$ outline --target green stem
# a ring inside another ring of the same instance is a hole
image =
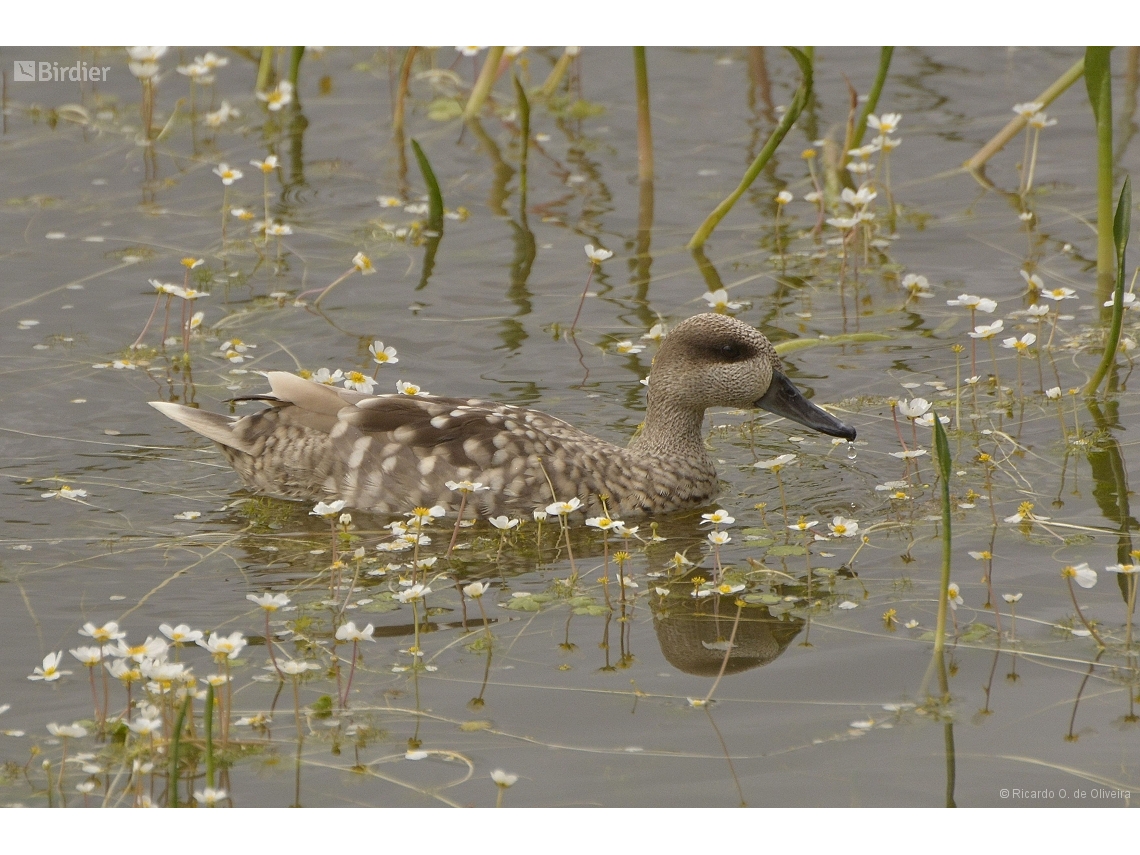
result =
[[[1117,261],[1115,290],[1113,292],[1112,316],[1104,351],[1100,364],[1084,390],[1086,396],[1095,395],[1100,385],[1114,361],[1119,344],[1124,311],[1125,260],[1128,236],[1130,229],[1131,197],[1130,177],[1126,176],[1120,195],[1113,223],[1112,237]]]
[[[935,416],[933,423],[936,454],[940,477],[942,538],[942,560],[938,610],[934,647],[936,656],[941,656],[944,648],[946,619],[948,604],[948,590],[951,572],[951,511],[949,482],[951,463],[948,440],[940,419]]]
[[[739,185],[729,196],[718,205],[697,230],[688,244],[690,251],[701,249],[713,231],[753,182],[770,159],[799,116],[811,95],[813,84],[813,75],[811,61],[804,53],[794,48],[788,48],[799,65],[803,74],[802,82],[785,114],[761,151],[746,172]]]
[[[269,46],[262,47],[255,87],[255,92],[266,92],[270,89],[270,84],[273,74],[273,64],[274,48]]]
[[[519,178],[520,219],[525,221],[525,217],[527,193],[527,170],[529,147],[530,125],[530,105],[524,88],[517,75],[512,76],[518,104],[520,131]]]
[[[300,104],[298,89],[300,65],[305,51],[305,46],[295,46],[291,48],[290,59],[290,66],[288,76],[289,81],[292,85],[294,102],[299,108]]]
[[[638,158],[638,174],[639,182],[653,181],[654,176],[654,165],[649,90],[645,46],[633,47],[637,102]]]
[[[1113,236],[1107,225],[1112,221],[1113,171],[1112,133],[1112,105],[1110,55],[1111,47],[1088,47],[1086,51],[1085,74],[1089,97],[1093,110],[1097,135],[1097,298],[1100,303],[1106,301],[1111,290],[1115,265]]]
[[[885,46],[881,48],[879,65],[876,77],[859,117],[851,143],[850,148],[859,148],[862,144],[868,122],[868,118],[876,109],[879,98],[887,76],[894,49],[893,46]],[[844,152],[844,162],[846,162],[848,155]]]
[[[170,755],[168,780],[169,790],[169,806],[176,809],[179,805],[178,778],[182,730],[192,699],[192,695],[188,694],[181,707],[173,731],[170,746]]]
[[[963,164],[964,169],[972,171],[980,169],[1027,125],[1027,117],[1019,115],[1009,121],[1005,127],[989,141],[972,157]],[[1085,68],[1085,59],[1081,58],[1049,87],[1033,100],[1046,107],[1083,75]]]
[[[489,47],[487,56],[463,113],[464,122],[478,117],[492,89],[498,74],[499,67],[504,51],[504,46]]]
[[[204,717],[205,763],[206,785],[211,789],[215,788],[215,761],[213,735],[214,697],[214,686],[207,682]]]

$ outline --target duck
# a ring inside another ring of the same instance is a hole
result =
[[[789,380],[774,346],[759,330],[731,316],[705,312],[682,321],[663,338],[649,375],[647,408],[642,429],[625,448],[585,432],[560,419],[534,409],[467,398],[389,394],[375,395],[337,388],[282,371],[265,372],[272,392],[238,400],[264,401],[269,407],[242,417],[217,414],[171,402],[149,402],[157,411],[216,443],[247,488],[262,494],[310,502],[343,500],[348,508],[381,514],[404,514],[416,507],[455,507],[465,491],[465,507],[477,516],[526,515],[560,501],[617,519],[669,513],[708,505],[721,490],[716,468],[705,447],[703,426],[706,410],[713,407],[764,409],[822,433],[853,442],[857,431],[810,401]]]

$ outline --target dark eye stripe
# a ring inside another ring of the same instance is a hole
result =
[[[719,343],[709,343],[704,349],[709,357],[719,362],[732,363],[748,360],[755,357],[756,353],[753,347],[746,343],[738,341],[730,341]]]

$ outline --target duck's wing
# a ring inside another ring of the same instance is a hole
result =
[[[395,394],[372,396],[325,386],[282,372],[269,372],[272,408],[234,422],[229,428],[242,449],[256,458],[249,466],[266,474],[249,477],[237,461],[234,465],[251,486],[281,493],[280,484],[289,483],[287,495],[344,499],[352,506],[384,512],[404,512],[418,505],[456,505],[460,497],[446,486],[448,481],[479,481],[490,490],[469,496],[468,506],[487,514],[525,506],[528,510],[553,501],[550,484],[563,493],[567,479],[577,481],[615,447],[581,432],[565,422],[535,410],[470,399]]]

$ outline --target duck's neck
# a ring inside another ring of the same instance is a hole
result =
[[[679,401],[661,401],[651,392],[642,432],[631,442],[630,448],[640,453],[680,457],[696,462],[708,460],[703,437],[704,410],[683,406]]]

